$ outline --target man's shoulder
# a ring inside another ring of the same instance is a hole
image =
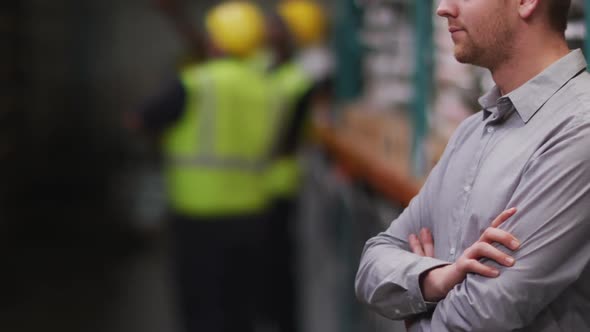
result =
[[[578,114],[582,116],[587,118],[590,113],[590,72],[583,72],[571,81],[571,88],[572,98],[575,98],[575,102],[580,104],[577,106]]]
[[[578,144],[569,144],[568,148],[575,152],[579,157],[583,157],[590,161],[590,149],[586,149],[590,141],[590,73],[585,71],[572,79],[566,86],[560,97],[561,101],[557,104],[563,107],[556,110],[558,115],[553,118],[552,125],[560,130],[553,132],[553,138],[552,142],[563,140],[573,140]]]
[[[559,127],[568,132],[574,131],[579,133],[579,135],[587,135],[588,128],[583,127],[590,127],[590,73],[584,71],[569,81],[561,90],[556,93],[555,98],[552,99],[550,108],[555,115],[546,114],[552,118],[550,122],[553,127]]]

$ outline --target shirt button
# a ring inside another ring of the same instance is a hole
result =
[[[468,185],[463,188],[465,192],[469,192],[471,190],[471,186]]]
[[[455,254],[456,250],[455,248],[451,248],[450,250],[450,254],[453,255]]]
[[[401,313],[399,309],[396,309],[394,310],[395,314],[399,315]]]
[[[487,130],[488,133],[492,133],[496,130],[494,128],[490,127],[488,127]]]

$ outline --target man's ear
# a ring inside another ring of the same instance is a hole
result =
[[[529,19],[531,16],[535,11],[539,5],[540,0],[519,0],[519,14],[522,19]]]

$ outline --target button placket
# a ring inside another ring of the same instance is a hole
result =
[[[449,261],[454,261],[456,253],[456,249],[455,247],[451,247],[449,251]]]
[[[457,214],[457,218],[453,221],[454,229],[452,234],[460,234],[461,225],[465,222],[465,214],[469,200],[469,196],[471,193],[473,188],[473,184],[478,173],[479,167],[481,166],[481,162],[484,157],[484,152],[493,135],[487,135],[486,133],[492,133],[496,130],[490,126],[485,128],[480,142],[480,146],[470,167],[462,189],[461,200],[461,207]],[[450,242],[449,260],[453,262],[457,253],[457,248],[460,247],[461,236],[456,237],[453,235]]]

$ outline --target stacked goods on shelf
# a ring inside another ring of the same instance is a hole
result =
[[[407,108],[413,96],[412,80],[415,60],[414,53],[414,35],[410,1],[397,1],[364,1],[364,11],[362,37],[366,50],[364,61],[365,96],[369,103],[382,107]]]
[[[367,104],[350,105],[345,111],[342,126],[356,142],[362,144],[369,153],[379,156],[399,172],[405,176],[410,176],[410,164],[408,159],[410,155],[412,132],[407,118],[403,112],[389,112],[381,110]]]
[[[342,121],[336,128],[329,125],[317,123],[315,129],[316,136],[338,161],[340,166],[352,177],[363,180],[383,195],[392,201],[407,205],[412,198],[417,194],[423,179],[413,177],[410,167],[411,130],[403,112],[388,112],[373,108],[365,103],[361,104],[349,105],[344,111]]]

